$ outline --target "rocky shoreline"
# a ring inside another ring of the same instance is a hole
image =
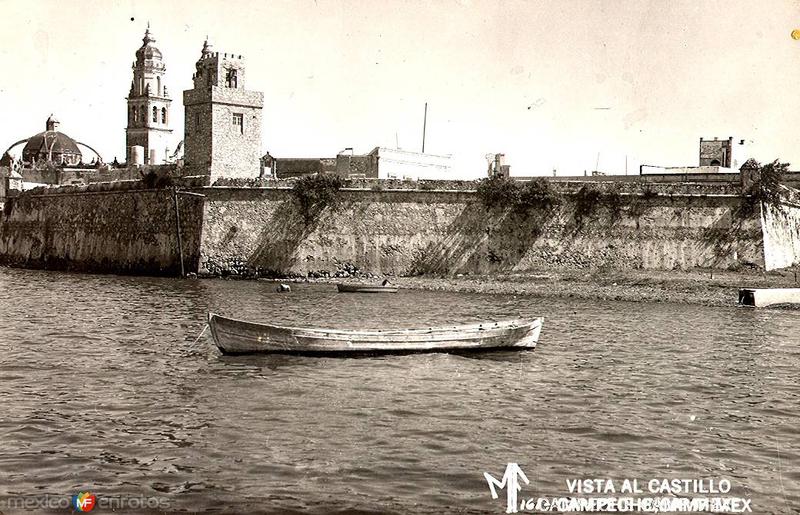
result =
[[[755,271],[722,271],[696,270],[692,271],[611,271],[595,272],[575,271],[539,274],[529,273],[518,273],[488,276],[466,275],[439,277],[426,276],[406,277],[390,277],[392,284],[400,288],[440,291],[549,297],[642,302],[671,302],[711,306],[734,306],[738,299],[738,289],[744,287],[800,287],[792,270],[766,273]],[[372,278],[317,278],[308,282],[332,283],[341,282],[354,283],[359,282],[370,283],[379,281]]]

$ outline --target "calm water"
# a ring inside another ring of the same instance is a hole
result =
[[[800,507],[800,386],[800,312],[618,303],[407,291],[387,296],[336,295],[334,286],[298,285],[291,294],[279,294],[266,282],[197,281],[66,274],[0,269],[0,497],[65,496],[87,489],[100,496],[153,497],[166,511],[283,512],[504,513],[505,493],[492,501],[483,472],[500,477],[507,462],[518,462],[532,483],[523,487],[520,497],[565,496],[567,478],[727,478],[734,495],[751,498],[754,513],[796,513]],[[440,354],[343,359],[281,356],[222,357],[205,338],[193,345],[208,310],[250,319],[338,327],[400,327],[538,315],[546,317],[538,349],[522,353],[499,352],[469,357]]]

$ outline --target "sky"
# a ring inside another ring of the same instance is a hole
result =
[[[504,153],[514,175],[578,175],[597,169],[614,175],[637,172],[640,162],[660,166],[696,166],[700,137],[745,139],[748,156],[763,162],[780,159],[800,168],[800,136],[792,121],[800,116],[800,41],[790,36],[800,25],[800,1],[629,1],[335,0],[219,1],[0,0],[5,25],[0,34],[0,149],[43,130],[46,118],[54,112],[64,133],[97,149],[106,161],[125,158],[126,98],[132,77],[131,66],[148,22],[167,67],[165,82],[174,101],[170,112],[175,146],[183,137],[182,91],[191,88],[192,74],[206,35],[217,51],[244,55],[246,64],[246,88],[264,92],[262,150],[278,157],[331,157],[349,146],[363,154],[378,146],[421,151],[424,107],[428,103],[425,151],[453,155],[453,178],[471,178],[486,175],[486,153]]]

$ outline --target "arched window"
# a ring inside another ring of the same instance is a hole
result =
[[[141,123],[145,124],[147,117],[146,110],[145,106],[141,106],[140,109],[140,119]]]
[[[159,75],[157,78],[157,89],[156,94],[157,96],[161,96],[161,79]]]
[[[166,124],[167,122],[167,113],[166,108],[162,108],[161,111],[162,124]]]
[[[134,106],[131,107],[132,119],[134,123],[138,122],[138,111],[136,107]]]
[[[157,107],[154,106],[152,112],[153,116],[152,117],[152,121],[155,123],[159,122],[158,121],[158,111]]]
[[[238,88],[237,69],[228,69],[226,76],[226,87],[231,88]]]
[[[130,107],[128,114],[128,120],[129,124],[135,121],[135,109],[132,107]]]

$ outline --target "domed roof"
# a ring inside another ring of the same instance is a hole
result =
[[[163,55],[159,49],[152,45],[156,40],[150,33],[149,28],[149,22],[143,40],[143,45],[137,50],[136,55],[137,61],[144,60],[152,60],[154,59],[161,60]]]
[[[43,159],[58,162],[62,161],[58,156],[72,156],[83,157],[76,141],[67,135],[57,130],[58,122],[52,114],[47,120],[46,125],[47,130],[37,134],[29,138],[22,151],[22,161],[31,162]],[[77,159],[70,159],[71,162]]]

